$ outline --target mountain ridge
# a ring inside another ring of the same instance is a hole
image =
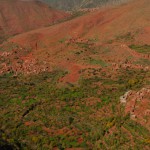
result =
[[[130,1],[128,0],[60,0],[62,1],[58,0],[40,0],[43,1],[59,9],[66,10],[78,10],[84,8],[90,8],[101,7],[105,5],[110,5],[119,4]]]

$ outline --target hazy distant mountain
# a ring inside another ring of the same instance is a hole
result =
[[[53,6],[60,9],[69,10],[81,8],[85,8],[89,7],[88,8],[101,6],[109,3],[120,3],[128,0],[40,0],[48,3],[49,3]]]

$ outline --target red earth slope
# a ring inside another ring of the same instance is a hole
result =
[[[14,0],[1,0],[0,3],[0,34],[4,34],[11,35],[20,33],[41,27],[43,27],[51,24],[55,22],[68,16],[68,14],[64,12],[56,10],[52,8],[41,2],[37,1],[32,1]]]
[[[123,68],[129,67],[134,69],[136,68],[140,69],[144,67],[146,70],[149,60],[149,54],[141,54],[129,48],[129,44],[150,44],[150,34],[149,30],[150,22],[150,9],[149,0],[141,0],[137,1],[136,0],[120,6],[104,9],[99,10],[85,15],[72,20],[67,21],[56,25],[31,31],[30,32],[18,35],[9,40],[10,41],[18,44],[28,50],[30,49],[33,57],[40,62],[46,63],[50,70],[54,67],[59,67],[68,70],[73,73],[69,77],[63,78],[66,80],[77,81],[71,78],[79,77],[78,73],[81,69],[89,67],[91,61],[99,59],[103,61],[107,64],[111,64],[109,69],[112,69],[111,65],[115,67],[116,69],[120,67]],[[142,63],[140,59],[147,59],[147,64],[143,66],[134,64],[138,62]],[[103,63],[98,61],[98,62],[105,66]],[[128,65],[126,63],[128,59]]]
[[[134,31],[135,32],[141,32],[145,31],[145,27],[147,30],[150,25],[149,16],[150,18],[150,9],[149,0],[135,0],[132,2],[128,3],[121,6],[113,7],[114,8],[101,9],[99,10],[77,18],[54,26],[45,28],[20,35],[13,38],[12,41],[22,44],[24,43],[25,45],[29,42],[31,42],[32,37],[38,35],[37,39],[38,39],[43,42],[47,45],[51,42],[56,42],[61,39],[64,38],[81,36],[80,37],[90,38],[94,38],[96,37],[100,39],[98,40],[104,41],[109,40],[123,34]]]

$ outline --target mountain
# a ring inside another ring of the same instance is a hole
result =
[[[60,23],[34,30],[11,37],[0,46],[0,149],[20,149],[24,150],[47,149],[53,150],[57,149],[74,150],[150,150],[150,51],[150,5],[149,0],[135,0],[121,5],[105,7],[91,11],[75,18],[69,19]]]
[[[20,33],[41,27],[47,26],[51,24],[68,16],[69,15],[64,12],[60,11],[54,9],[47,5],[43,3],[38,1],[12,0],[1,0],[0,3],[0,36],[5,35],[12,35]]]
[[[40,0],[46,2],[50,4],[56,8],[58,8],[64,10],[75,10],[83,8],[93,8],[103,6],[108,4],[112,5],[113,4],[118,4],[129,1],[127,0]]]
[[[149,5],[145,5],[147,0],[141,1],[141,0],[138,2],[134,1],[127,4],[122,5],[118,7],[117,6],[113,7],[103,8],[76,18],[72,20],[67,21],[49,28],[45,28],[17,36],[13,38],[14,41],[18,41],[18,43],[24,43],[21,41],[25,41],[24,45],[28,43],[25,43],[31,40],[26,37],[29,37],[35,34],[41,34],[43,38],[42,39],[43,41],[49,37],[54,41],[52,42],[56,42],[62,38],[66,38],[79,36],[86,38],[92,38],[96,37],[100,39],[100,41],[104,41],[112,39],[115,37],[126,34],[129,32],[135,32],[139,30],[141,30],[149,25],[149,12]],[[56,38],[54,38],[54,39],[50,37],[50,35]],[[145,14],[144,16],[142,15]]]

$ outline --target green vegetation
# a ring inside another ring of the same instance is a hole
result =
[[[87,52],[93,54],[97,54],[97,50],[95,46],[93,45],[97,42],[95,41],[90,40],[89,44],[88,42],[86,43],[87,42],[81,43],[82,42],[78,42],[74,45],[78,47],[79,50],[80,48],[80,53],[79,51],[80,54],[84,52],[86,53]]]
[[[127,33],[123,35],[120,35],[116,37],[116,40],[120,40],[129,41],[133,41],[134,39],[134,37],[132,33],[130,32]]]
[[[86,12],[78,11],[73,11],[71,17],[70,15],[69,20],[73,19],[77,17],[82,16],[86,14]]]
[[[123,109],[119,104],[119,97],[129,89],[137,89],[142,87],[146,81],[147,72],[130,71],[130,70],[125,72],[121,69],[118,78],[113,80],[103,74],[98,70],[101,74],[98,76],[96,75],[87,79],[80,79],[79,84],[77,85],[72,85],[68,84],[60,88],[59,83],[59,78],[61,78],[68,73],[60,70],[56,70],[50,73],[45,72],[38,75],[26,76],[21,75],[16,77],[11,74],[7,74],[0,77],[0,106],[1,108],[0,113],[1,139],[0,141],[1,145],[10,145],[19,149],[50,149],[57,147],[60,149],[72,148],[99,149],[129,149],[133,141],[138,144],[135,145],[135,149],[148,146],[148,138],[149,130],[130,120],[128,115],[124,115]],[[130,131],[132,135],[130,140],[129,136]],[[123,127],[129,131],[127,132],[124,131]],[[103,83],[98,86],[99,82]],[[110,134],[112,129],[114,131]]]
[[[140,53],[149,54],[150,54],[150,45],[144,44],[146,45],[130,45],[129,47],[134,50]]]
[[[6,41],[8,37],[6,36],[1,36],[4,35],[0,33],[1,34],[0,39],[0,44],[1,44],[5,41]]]
[[[134,62],[135,64],[139,64],[145,66],[149,66],[150,64],[150,60],[146,59],[142,59],[144,58],[140,59]]]
[[[90,57],[89,58],[89,63],[95,65],[99,65],[103,67],[109,66],[108,65],[108,64],[102,60],[97,60]]]
[[[139,122],[140,117],[132,121],[130,113],[125,114],[125,106],[120,104],[120,97],[130,90],[138,91],[149,84],[150,86],[150,71],[141,70],[127,65],[132,65],[135,57],[128,51],[120,51],[118,56],[114,49],[119,50],[121,43],[127,44],[134,40],[134,36],[130,33],[119,36],[114,40],[111,40],[106,43],[101,43],[101,39],[97,37],[89,39],[85,39],[69,37],[65,37],[56,42],[60,44],[60,51],[66,47],[66,53],[63,51],[58,54],[59,60],[55,62],[54,61],[57,56],[52,56],[52,63],[48,61],[46,65],[51,64],[54,70],[50,72],[42,72],[38,74],[30,75],[16,74],[12,71],[11,73],[0,75],[0,149],[31,150],[51,150],[56,149],[61,150],[65,150],[69,148],[76,148],[88,150],[146,150],[150,149],[150,132],[146,123],[146,114],[142,125]],[[22,67],[23,62],[18,60],[20,58],[24,60],[26,54],[31,53],[31,49],[26,50],[13,43],[8,43],[0,48],[0,52],[6,51],[9,52],[13,51],[11,57],[2,57],[0,61],[2,65],[8,64],[15,69],[18,65],[20,69],[24,69],[26,64]],[[140,53],[149,54],[150,45],[130,45],[130,48]],[[42,49],[34,54],[38,64],[48,57],[50,53],[47,49],[46,55],[42,53],[43,59],[37,59]],[[74,72],[75,76],[78,72],[80,77],[77,83],[70,83],[69,80]],[[54,69],[53,65],[61,63],[63,67],[67,63],[68,72],[60,69],[56,69],[58,66]],[[67,0],[71,4],[66,8],[71,10],[73,5],[77,2],[76,9],[82,0],[71,1]],[[144,65],[150,65],[150,61],[146,59],[140,59],[136,63]],[[67,20],[84,14],[83,12],[76,12]],[[40,46],[44,49],[49,48],[40,42]],[[101,0],[103,4],[111,0]],[[137,103],[140,104],[138,97],[133,97],[137,99]],[[70,72],[72,73],[69,77],[65,76]],[[15,65],[16,58],[19,64]],[[28,61],[32,67],[33,62]],[[64,81],[68,77],[67,83]],[[33,42],[36,38],[32,37]],[[87,27],[84,31],[88,31]],[[129,96],[133,96],[134,92]],[[96,5],[101,3],[96,2]],[[90,2],[93,2],[98,0],[94,0]],[[123,56],[120,54],[126,54]]]
[[[0,47],[0,51],[8,51],[8,52],[12,51],[12,49],[18,48],[20,47],[16,44],[12,43],[7,43],[7,45],[5,44],[1,46]]]
[[[51,26],[61,23],[68,21],[69,21],[78,17],[85,15],[87,12],[77,11],[73,11],[70,15],[70,16],[60,20],[56,21],[56,22],[49,25],[47,26]],[[61,43],[61,40],[60,41]]]

